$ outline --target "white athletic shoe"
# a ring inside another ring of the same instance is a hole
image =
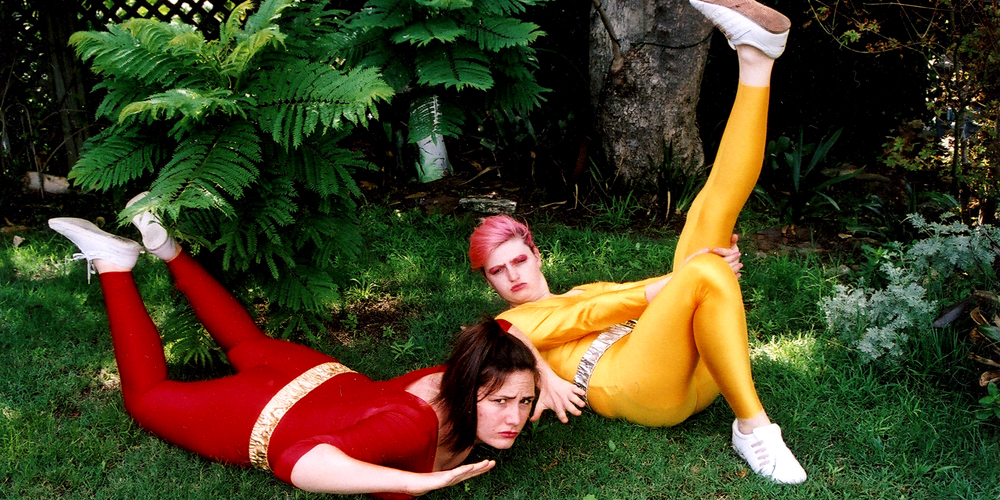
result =
[[[803,483],[807,478],[806,473],[784,442],[781,433],[780,427],[776,424],[771,424],[754,429],[750,435],[745,435],[739,432],[736,421],[734,420],[732,434],[732,445],[739,455],[746,460],[754,472],[768,478],[777,483],[790,484],[796,484]]]
[[[96,259],[105,260],[125,268],[132,269],[135,265],[142,248],[137,242],[105,232],[92,223],[83,219],[62,217],[49,219],[48,223],[49,227],[69,239],[79,248],[80,252],[73,255],[73,260],[86,259],[88,266],[88,283],[92,274],[96,274],[92,261]]]
[[[147,210],[138,214],[132,218],[132,223],[141,232],[143,245],[147,252],[163,260],[170,260],[180,252],[180,248],[163,226],[160,219],[153,213]],[[133,205],[149,194],[148,190],[135,196],[126,203],[126,208]]]
[[[783,54],[791,25],[790,20],[782,14],[753,0],[689,0],[690,4],[698,10],[725,34],[731,46],[748,45],[758,48],[771,58],[776,58]]]

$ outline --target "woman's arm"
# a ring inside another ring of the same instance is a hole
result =
[[[490,460],[460,466],[451,470],[427,473],[415,473],[369,463],[352,458],[336,447],[328,444],[318,444],[300,458],[295,464],[291,473],[291,483],[298,488],[309,492],[344,494],[390,492],[418,496],[433,490],[453,485],[484,473],[494,467],[495,462]]]
[[[721,247],[712,249],[706,248],[698,251],[690,256],[682,263],[681,267],[693,258],[698,255],[710,252],[720,256],[729,264],[737,278],[741,277],[740,270],[744,267],[740,260],[741,254],[738,247],[738,235],[734,234],[731,237],[731,246],[727,248]],[[672,273],[659,280],[646,286],[645,293],[647,303],[652,301],[655,297],[670,280]]]
[[[577,416],[581,415],[581,408],[585,406],[583,399],[585,392],[574,384],[559,377],[545,360],[541,357],[540,353],[524,333],[512,324],[507,331],[520,340],[530,349],[535,358],[540,376],[540,392],[531,421],[537,421],[545,409],[553,410],[562,423],[568,423],[567,412]]]

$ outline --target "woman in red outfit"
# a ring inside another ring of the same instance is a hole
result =
[[[142,248],[137,242],[111,235],[82,219],[52,218],[48,225],[71,240],[82,252],[73,257],[88,260],[88,272],[97,271],[104,293],[126,411],[137,423],[165,440],[210,459],[271,470],[278,478],[306,491],[334,493],[372,493],[388,498],[415,496],[469,479],[490,470],[496,463],[489,460],[461,466],[476,442],[502,449],[510,448],[525,423],[536,394],[537,373],[532,353],[524,344],[504,331],[506,326],[491,320],[463,331],[446,365],[419,370],[388,381],[375,382],[326,355],[303,346],[266,337],[245,310],[195,260],[177,246],[151,214],[136,216],[146,250],[166,261],[179,289],[187,296],[198,318],[225,352],[236,374],[209,381],[183,382],[167,380],[167,368],[160,337],[143,304],[130,272]]]

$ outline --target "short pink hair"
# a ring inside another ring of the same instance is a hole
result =
[[[483,218],[470,237],[469,258],[472,270],[482,270],[490,254],[499,246],[514,238],[521,238],[525,244],[534,252],[538,252],[529,229],[526,225],[507,215],[497,215]]]

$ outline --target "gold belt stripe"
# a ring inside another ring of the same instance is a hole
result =
[[[610,326],[601,332],[588,348],[582,357],[574,377],[574,384],[582,389],[586,392],[589,386],[589,381],[598,362],[608,348],[623,337],[631,332],[636,325],[636,320],[630,320],[623,323]],[[586,403],[586,395],[584,395],[584,400]]]
[[[274,395],[259,415],[251,433],[249,444],[249,455],[251,464],[255,467],[265,470],[270,470],[268,459],[268,448],[270,438],[282,417],[287,413],[292,406],[320,385],[337,375],[354,371],[340,363],[334,362],[327,362],[314,367],[295,378]]]

